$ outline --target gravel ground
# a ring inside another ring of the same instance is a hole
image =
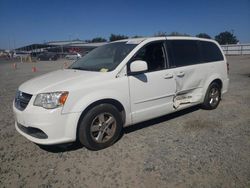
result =
[[[228,58],[230,66],[230,82],[229,92],[225,95],[218,108],[212,111],[205,111],[196,107],[142,123],[126,128],[125,133],[117,143],[106,149],[95,152],[74,144],[46,147],[41,147],[29,141],[15,131],[12,110],[12,101],[18,86],[23,82],[35,76],[63,67],[65,60],[53,62],[17,63],[17,70],[13,69],[10,62],[0,62],[0,172],[0,187],[119,187],[238,187],[250,187],[250,81],[250,56],[232,56]],[[32,65],[37,67],[37,72],[32,72]]]

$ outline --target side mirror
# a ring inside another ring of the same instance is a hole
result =
[[[148,67],[147,62],[140,60],[135,60],[137,61],[133,61],[130,65],[130,70],[132,74],[135,73],[140,73],[144,72],[148,70]]]

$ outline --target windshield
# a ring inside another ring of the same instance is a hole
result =
[[[84,70],[95,71],[106,72],[114,70],[121,62],[134,48],[137,44],[132,44],[125,42],[115,42],[117,43],[112,43],[105,45],[104,45],[93,50],[87,54],[82,58],[73,63],[69,68],[74,69]]]

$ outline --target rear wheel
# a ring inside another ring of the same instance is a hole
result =
[[[214,82],[210,84],[207,90],[205,98],[203,103],[202,106],[204,109],[211,110],[217,108],[218,104],[219,105],[221,98],[221,87],[215,82]]]
[[[81,144],[82,144],[89,149],[94,150],[99,150],[107,147],[111,145],[118,139],[121,132],[123,123],[122,122],[122,118],[119,111],[113,105],[107,104],[101,104],[97,106],[96,106],[87,112],[87,113],[81,120],[79,124],[78,134],[78,138]]]

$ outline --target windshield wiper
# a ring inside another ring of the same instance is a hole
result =
[[[88,69],[80,67],[73,67],[69,69],[81,70],[88,71],[98,72],[98,70],[89,68]]]
[[[69,69],[82,70],[87,70],[87,69],[80,67],[72,67]]]

